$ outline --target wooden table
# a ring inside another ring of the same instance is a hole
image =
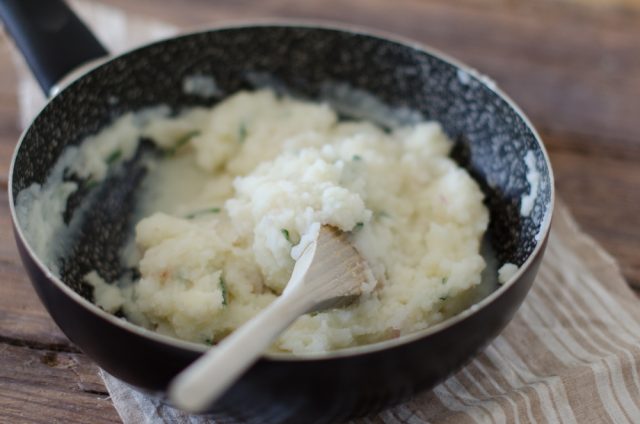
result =
[[[640,0],[564,1],[485,0],[433,1],[405,0],[321,0],[313,1],[279,0],[216,1],[108,0],[104,2],[134,13],[155,17],[177,25],[201,27],[230,19],[247,19],[266,16],[316,18],[355,23],[408,36],[449,53],[494,78],[522,107],[538,128],[548,148],[554,168],[559,196],[569,205],[581,225],[616,258],[630,284],[640,287],[640,104]],[[15,75],[6,36],[0,39],[0,248],[0,423],[38,422],[91,423],[111,423],[119,421],[94,364],[64,337],[41,306],[19,261],[13,239],[7,201],[7,177],[11,154],[19,135]]]

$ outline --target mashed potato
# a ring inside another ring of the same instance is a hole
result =
[[[369,263],[377,281],[376,288],[348,307],[306,315],[298,319],[276,342],[272,349],[297,353],[326,351],[392,338],[427,327],[463,310],[475,300],[485,262],[479,250],[489,220],[480,189],[468,173],[448,157],[452,144],[435,121],[387,130],[365,121],[339,121],[335,112],[326,105],[279,97],[267,90],[238,93],[211,109],[195,108],[174,117],[164,115],[138,126],[138,131],[172,154],[151,166],[142,207],[145,217],[137,223],[134,254],[141,277],[130,286],[106,284],[94,271],[84,279],[95,288],[96,303],[111,312],[121,309],[133,321],[173,337],[213,344],[261,311],[283,291],[295,263],[290,252],[314,223],[329,224],[351,234],[353,243]]]

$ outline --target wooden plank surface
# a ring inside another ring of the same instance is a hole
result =
[[[559,195],[566,201],[584,230],[596,238],[619,262],[628,281],[640,287],[640,125],[640,0],[544,0],[463,0],[456,2],[444,0],[316,0],[310,1],[280,0],[234,0],[173,2],[166,0],[104,0],[109,4],[137,14],[150,16],[184,27],[203,27],[235,19],[249,20],[258,17],[279,17],[325,19],[346,22],[387,31],[416,39],[457,57],[490,76],[519,103],[540,131],[549,150],[555,173]],[[120,421],[107,396],[95,366],[66,339],[41,306],[20,264],[11,232],[6,189],[8,169],[13,147],[19,135],[15,74],[6,37],[0,36],[0,246],[0,422],[82,422],[109,423]]]
[[[53,351],[41,348],[32,348],[12,345],[4,343],[0,345],[1,360],[0,365],[0,423],[21,423],[25,422],[46,424],[55,423],[110,423],[119,421],[97,371],[97,367],[82,354]]]

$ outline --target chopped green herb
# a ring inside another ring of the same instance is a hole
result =
[[[223,300],[222,304],[225,306],[228,305],[228,292],[226,284],[222,276],[221,276],[219,280],[219,285],[222,292],[222,296]]]
[[[165,155],[170,156],[174,155],[194,137],[200,134],[200,131],[194,130],[186,133],[177,139],[174,145],[170,147],[165,150]]]
[[[119,149],[117,149],[112,152],[109,155],[106,159],[106,163],[109,165],[110,165],[117,161],[122,155],[122,151]]]
[[[242,144],[245,140],[248,134],[248,132],[247,127],[245,122],[241,122],[238,129],[238,141]]]
[[[178,149],[183,146],[187,144],[192,138],[200,134],[200,131],[196,130],[187,133],[179,138],[176,142],[174,146],[174,149]]]
[[[374,213],[374,216],[379,219],[384,218],[390,217],[389,216],[389,214],[387,212],[383,211],[378,211]]]
[[[88,190],[90,190],[94,188],[99,184],[98,181],[94,180],[89,180],[87,181],[86,182],[85,189]]]
[[[442,285],[445,285],[447,283],[448,279],[447,277],[443,277],[441,281]]]
[[[221,209],[217,207],[212,207],[214,208],[210,208],[193,212],[186,215],[185,218],[188,219],[192,219],[202,215],[219,213]]]
[[[205,344],[210,346],[213,345],[213,340],[210,338],[206,338],[204,341]]]
[[[445,301],[448,297],[449,296],[442,296],[438,298],[442,301]]]
[[[361,230],[363,228],[364,224],[363,222],[358,222],[354,227],[352,231],[354,232],[357,231]]]
[[[288,230],[286,229],[281,229],[281,232],[286,240],[290,242],[290,235]]]
[[[355,161],[361,161],[362,159],[362,157],[361,156],[356,154],[357,155],[353,155],[352,160]]]
[[[184,285],[190,284],[190,280],[187,275],[182,268],[172,275],[174,277]]]

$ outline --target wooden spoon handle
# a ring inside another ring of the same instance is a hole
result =
[[[315,242],[311,249],[307,249],[296,263],[290,280],[284,293],[260,313],[232,333],[219,344],[210,350],[174,378],[169,387],[169,398],[176,407],[192,412],[202,412],[232,385],[240,375],[250,367],[281,332],[285,330],[296,318],[310,310],[314,303],[304,289],[303,283],[315,252]]]
[[[229,336],[187,368],[174,379],[169,388],[169,398],[177,407],[192,412],[201,412],[228,389],[235,382],[239,376],[251,366],[280,333],[284,330],[298,317],[309,308],[296,302],[295,296],[281,296],[254,318],[236,330]]]

